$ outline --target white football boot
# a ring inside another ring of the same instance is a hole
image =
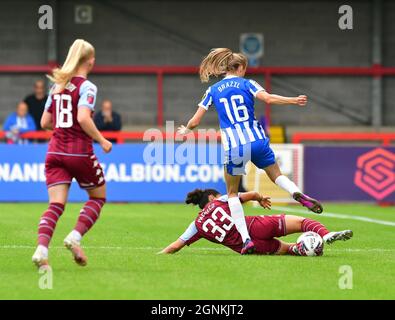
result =
[[[41,245],[38,245],[32,257],[32,262],[39,268],[45,267],[49,266],[48,257],[48,248],[45,247]]]
[[[353,235],[353,231],[351,230],[342,230],[344,231],[334,232],[330,232],[323,237],[324,242],[327,244],[331,244],[336,241],[341,240],[345,241],[351,239]]]
[[[64,239],[64,244],[67,249],[71,252],[74,260],[78,265],[82,266],[86,266],[87,264],[87,258],[82,249],[80,244],[81,236],[79,233],[74,230]]]

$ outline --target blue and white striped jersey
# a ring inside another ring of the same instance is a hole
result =
[[[225,151],[259,140],[264,140],[266,137],[263,129],[256,119],[254,113],[254,99],[259,91],[265,91],[256,81],[234,76],[227,76],[222,80],[209,87],[198,106],[207,110],[211,105],[215,105],[218,114],[221,131],[223,147]]]

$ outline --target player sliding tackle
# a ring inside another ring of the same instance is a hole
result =
[[[89,199],[80,212],[79,218],[74,228],[64,241],[65,246],[71,251],[75,261],[82,266],[87,265],[87,259],[80,245],[81,238],[92,228],[99,216],[102,208],[106,201],[106,189],[103,171],[96,157],[93,152],[92,141],[97,141],[106,153],[111,151],[112,143],[105,139],[97,129],[92,119],[92,115],[96,99],[97,89],[93,83],[86,79],[95,62],[95,51],[92,45],[81,39],[75,41],[69,50],[66,60],[61,69],[55,69],[49,78],[55,83],[50,92],[41,120],[41,124],[44,129],[53,129],[54,133],[49,144],[45,166],[45,172],[49,198],[49,206],[42,216],[38,228],[38,246],[32,258],[33,262],[39,267],[48,265],[48,246],[56,227],[57,223],[65,208],[72,179],[76,179],[82,189],[87,191]]]
[[[245,167],[249,159],[259,168],[264,170],[272,181],[291,195],[297,201],[315,213],[320,213],[324,210],[318,201],[304,194],[294,183],[281,173],[279,166],[275,161],[275,156],[263,129],[256,119],[254,113],[254,97],[269,104],[306,106],[307,97],[303,95],[296,97],[285,97],[268,93],[255,81],[243,78],[246,72],[247,60],[245,56],[239,53],[233,53],[230,49],[218,48],[212,50],[204,59],[200,66],[200,78],[202,82],[208,82],[211,76],[225,76],[222,80],[208,88],[195,114],[189,121],[186,127],[182,126],[178,128],[178,134],[185,134],[198,126],[209,107],[215,105],[218,114],[222,138],[222,142],[225,153],[225,178],[227,189],[228,201],[231,215],[244,243],[241,253],[245,254],[254,252],[254,244],[250,237],[245,222],[243,209],[237,194],[241,176],[245,174]]]
[[[192,203],[199,206],[201,210],[196,218],[178,239],[160,252],[169,254],[174,253],[182,249],[185,245],[189,245],[202,238],[204,238],[212,242],[223,245],[239,253],[242,253],[243,247],[243,242],[239,233],[236,229],[235,222],[231,215],[229,200],[227,195],[222,196],[219,192],[213,189],[209,189],[203,190],[197,189],[187,194],[186,204]],[[250,236],[255,245],[255,254],[302,255],[306,254],[296,243],[286,243],[274,238],[284,236],[295,233],[311,231],[317,233],[321,236],[325,243],[330,244],[338,240],[349,240],[353,235],[352,231],[348,230],[337,232],[331,232],[323,225],[319,222],[310,219],[297,216],[281,214],[282,215],[262,216],[249,216],[245,217],[245,221],[248,226]],[[270,209],[271,205],[270,198],[263,196],[256,192],[238,193],[238,198],[240,202],[257,201],[264,209]]]

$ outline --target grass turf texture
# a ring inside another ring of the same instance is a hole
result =
[[[46,204],[0,204],[0,299],[7,299],[395,299],[395,288],[393,284],[395,277],[395,227],[352,220],[325,217],[325,213],[308,217],[317,219],[334,231],[349,228],[354,231],[354,238],[347,242],[338,242],[324,248],[324,256],[316,258],[283,256],[241,256],[223,247],[202,240],[174,255],[155,255],[158,250],[177,238],[185,229],[196,215],[196,208],[175,204],[107,204],[104,208],[101,219],[83,241],[89,261],[86,268],[78,267],[71,259],[70,253],[62,247],[62,240],[74,226],[81,204],[69,204],[58,224],[50,251],[50,260],[53,270],[53,290],[43,290],[38,287],[39,275],[31,262],[39,217],[45,208]],[[367,217],[395,222],[395,208],[383,208],[372,205],[329,204],[324,207],[326,211]],[[351,265],[353,273],[353,289],[345,290],[339,289],[338,282],[340,277],[339,266]],[[267,211],[245,206],[246,214],[275,214],[277,210]],[[285,239],[291,241],[297,239],[297,234]]]

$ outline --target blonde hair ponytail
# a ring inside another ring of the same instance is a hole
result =
[[[230,71],[236,71],[241,64],[245,69],[247,66],[247,58],[243,54],[237,53],[233,53],[230,49],[226,48],[217,48],[211,50],[209,54],[205,57],[201,63],[199,72],[201,81],[204,82],[208,82],[211,76],[217,76],[223,75]]]
[[[52,75],[46,75],[50,80],[64,88],[74,75],[78,68],[85,62],[94,55],[95,51],[94,47],[90,43],[86,41],[81,39],[77,39],[71,46],[68,52],[65,62],[61,68],[56,68],[52,71]]]

